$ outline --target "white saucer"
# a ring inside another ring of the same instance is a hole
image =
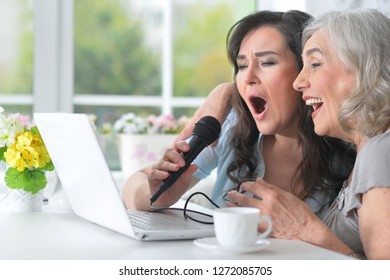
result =
[[[209,237],[205,238],[202,238],[194,240],[193,243],[197,246],[201,248],[212,250],[216,250],[229,252],[238,253],[247,253],[259,251],[267,247],[270,243],[270,241],[265,239],[261,239],[257,240],[254,244],[249,246],[241,247],[230,249],[226,249],[221,246],[217,241],[216,237]]]

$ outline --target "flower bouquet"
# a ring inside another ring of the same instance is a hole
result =
[[[24,116],[20,114],[13,114],[5,115],[3,107],[0,107],[0,160],[5,162],[8,168],[5,174],[5,184],[11,189],[18,190],[35,195],[39,193],[48,183],[44,172],[54,170],[53,164],[47,151],[37,127],[32,125],[28,116]]]
[[[151,115],[143,118],[132,113],[129,113],[124,115],[114,123],[113,128],[114,132],[118,135],[118,147],[122,171],[127,176],[140,169],[157,161],[162,155],[165,149],[169,147],[188,122],[189,120],[185,115],[177,119],[171,114]]]
[[[127,113],[129,114],[122,115],[121,118],[116,121],[113,128],[115,132],[119,133],[128,134],[176,134],[180,133],[188,122],[188,119],[185,115],[176,120],[173,114],[162,114],[158,116],[154,115],[150,115],[145,118],[138,116],[133,113]]]

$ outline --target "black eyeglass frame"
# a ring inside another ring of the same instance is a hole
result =
[[[243,179],[240,181],[239,182],[236,187],[228,191],[224,194],[223,199],[228,202],[233,202],[227,197],[228,193],[234,190],[238,192],[240,192],[240,190],[242,183],[247,182],[252,182],[256,181],[256,178],[254,177],[252,178],[247,178]]]

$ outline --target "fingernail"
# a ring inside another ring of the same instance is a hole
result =
[[[225,205],[230,206],[235,206],[235,203],[231,202],[232,201],[229,201],[225,203],[227,204]]]

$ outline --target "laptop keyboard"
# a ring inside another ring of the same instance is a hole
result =
[[[167,216],[161,213],[149,212],[138,211],[134,211],[128,210],[127,212],[130,219],[131,224],[136,227],[146,230],[179,229],[195,229],[200,228],[195,225],[187,223],[183,218],[183,220]]]

